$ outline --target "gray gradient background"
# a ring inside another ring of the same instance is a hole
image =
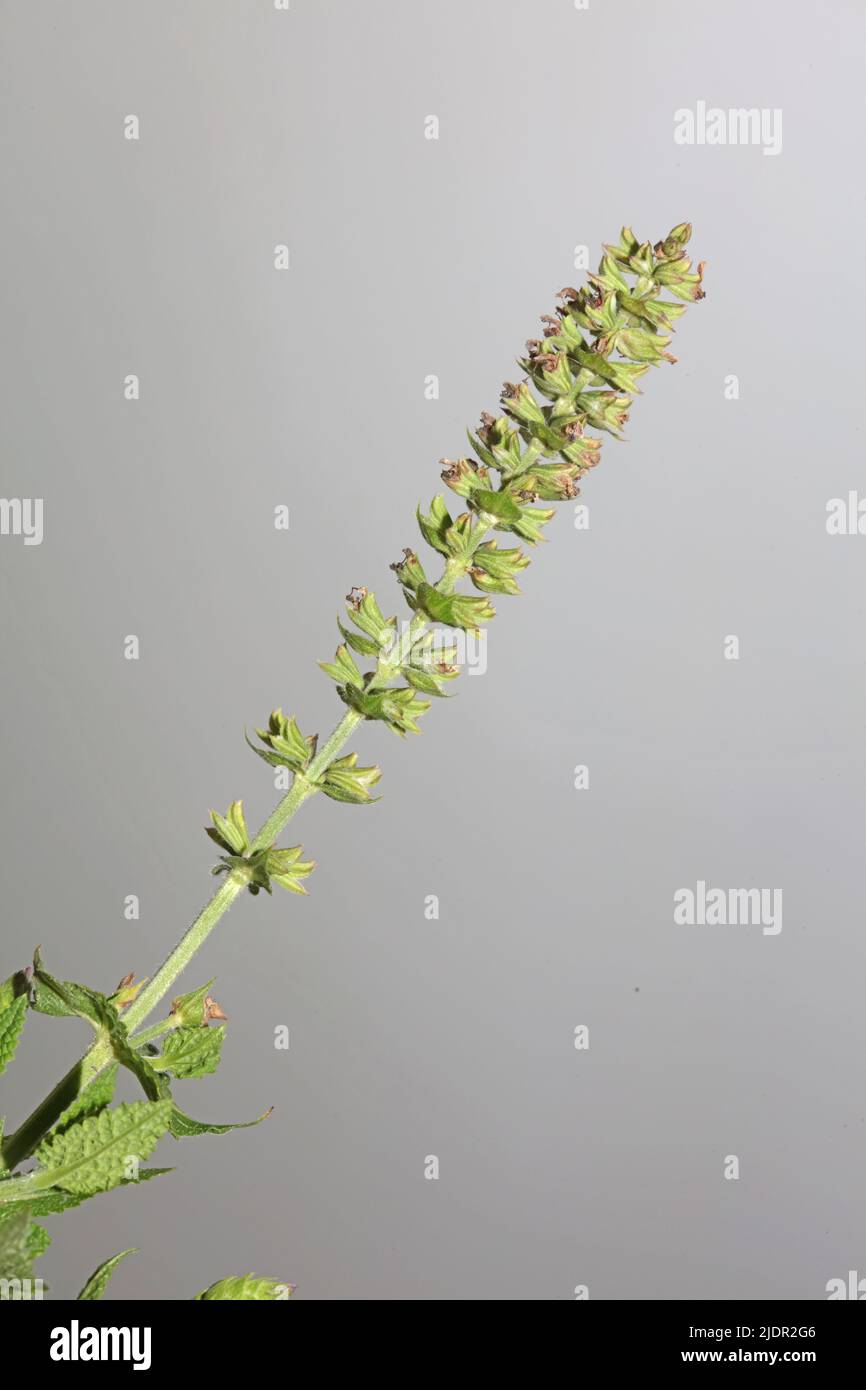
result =
[[[863,651],[865,539],[826,536],[825,502],[864,484],[860,361],[864,17],[857,3],[656,3],[550,0],[329,3],[130,3],[7,4],[2,9],[4,495],[45,497],[45,543],[0,540],[4,672],[2,862],[6,970],[24,964],[37,941],[55,971],[110,988],[127,970],[152,971],[210,890],[206,810],[242,795],[256,824],[274,803],[270,772],[245,749],[241,733],[279,703],[324,735],[341,709],[315,659],[331,657],[342,594],[363,582],[399,606],[388,564],[414,539],[413,508],[437,489],[439,456],[455,455],[561,284],[574,282],[573,245],[608,241],[625,221],[651,239],[691,217],[709,296],[681,321],[677,367],[651,374],[622,446],[611,442],[584,488],[592,529],[575,532],[566,506],[516,600],[500,599],[484,678],[467,678],[406,745],[374,726],[355,745],[384,766],[383,802],[369,811],[318,800],[301,811],[296,834],[320,862],[308,898],[244,899],[217,931],[186,987],[213,975],[232,1024],[220,1075],[182,1088],[189,1110],[219,1121],[277,1108],[260,1129],[158,1149],[179,1171],[138,1191],[108,1194],[58,1221],[44,1272],[57,1295],[73,1293],[97,1261],[130,1244],[143,1250],[116,1275],[112,1297],[185,1298],[220,1275],[252,1269],[297,1281],[299,1298],[566,1299],[584,1282],[593,1298],[822,1298],[827,1279],[866,1267],[863,854],[866,811]],[[673,111],[697,102],[784,109],[784,152],[674,145]],[[696,882],[784,889],[784,929],[674,926],[672,893]],[[75,1025],[33,1018],[3,1094],[12,1125],[83,1040]],[[124,894],[141,895],[141,922],[123,920]],[[273,506],[291,505],[291,532],[273,530]],[[276,242],[291,246],[292,270],[273,271]],[[573,790],[574,764],[590,765],[591,791]],[[121,138],[128,112],[141,117],[140,143]],[[740,662],[722,660],[725,634],[740,636]],[[138,404],[121,397],[128,372],[143,382]],[[141,661],[123,660],[125,634],[140,636]],[[575,1024],[590,1026],[590,1052],[573,1050]],[[741,400],[723,399],[725,374],[739,374]],[[423,378],[440,375],[441,399],[424,401]],[[727,1153],[740,1156],[740,1181],[722,1179]],[[441,119],[439,142],[422,138],[427,113]],[[427,893],[440,895],[440,921],[424,920]],[[288,1054],[271,1043],[279,1023],[292,1030]],[[422,1177],[429,1153],[440,1156],[440,1181]]]

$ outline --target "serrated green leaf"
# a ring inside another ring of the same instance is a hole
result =
[[[0,1076],[4,1072],[14,1057],[23,1027],[27,1006],[27,1001],[25,995],[20,995],[17,999],[0,1013]]]
[[[138,1186],[142,1183],[164,1175],[167,1175],[175,1171],[172,1167],[139,1168],[136,1178],[124,1179],[120,1186]]]
[[[21,970],[14,973],[0,984],[0,1013],[9,1008],[20,995],[27,995],[30,986],[27,972]]]
[[[156,1072],[146,1057],[134,1046],[129,1038],[126,1026],[119,1019],[115,1019],[104,1035],[111,1048],[116,1061],[133,1073],[148,1098],[152,1102],[165,1099],[168,1093],[168,1081]]]
[[[42,1217],[55,1214],[79,1206],[85,1197],[64,1192],[59,1189],[51,1189],[38,1193],[28,1189],[27,1194],[7,1202],[4,1190],[5,1184],[0,1189],[2,1205],[0,1209],[0,1217],[8,1212],[19,1212],[26,1209],[35,1217]]]
[[[131,1254],[139,1252],[134,1248],[129,1248],[104,1261],[89,1278],[78,1295],[77,1301],[95,1301],[101,1299],[110,1280],[115,1270],[122,1260]]]
[[[280,1301],[289,1298],[296,1286],[249,1274],[244,1276],[229,1277],[218,1281],[205,1290],[196,1295],[193,1301]]]
[[[189,1079],[214,1073],[218,1067],[226,1030],[224,1025],[213,1026],[199,1025],[178,1028],[168,1035],[163,1044],[161,1056],[152,1062],[155,1069],[169,1072],[179,1079]]]
[[[23,1206],[19,1209],[0,1211],[0,1291],[0,1301],[15,1300],[31,1294],[22,1294],[21,1282],[32,1278],[33,1262],[42,1256],[51,1244],[51,1238],[45,1229],[32,1220],[33,1212],[31,1206]]]
[[[51,1237],[46,1229],[32,1221],[28,1231],[27,1240],[28,1249],[33,1259],[41,1257],[51,1245]]]
[[[77,1098],[64,1110],[51,1131],[51,1135],[56,1135],[68,1129],[73,1124],[84,1118],[97,1114],[109,1104],[113,1097],[119,1067],[116,1062],[111,1064],[101,1072],[85,1087]]]
[[[56,1187],[85,1197],[118,1186],[128,1174],[128,1160],[147,1158],[169,1127],[172,1111],[171,1099],[125,1103],[83,1119],[60,1135],[50,1137],[41,1144],[36,1155],[40,1166],[31,1182],[35,1190]]]
[[[40,950],[34,953],[32,1006],[35,1011],[57,1017],[83,1017],[96,1028],[103,1026],[115,1013],[104,994],[73,982],[57,980],[42,965]]]
[[[31,1213],[27,1206],[20,1210],[0,1213],[0,1280],[21,1280],[30,1277],[34,1257],[30,1244]],[[0,1288],[0,1297],[4,1293]]]
[[[272,1112],[273,1107],[269,1107],[262,1115],[249,1122],[218,1124],[197,1121],[183,1112],[175,1105],[171,1115],[169,1128],[172,1135],[176,1138],[193,1137],[205,1134],[223,1134],[238,1129],[253,1127],[264,1121]]]
[[[34,1218],[52,1215],[80,1206],[84,1201],[99,1193],[75,1194],[56,1188],[50,1188],[37,1192],[29,1188],[29,1195],[19,1198],[7,1203],[1,1198],[0,1215],[10,1212],[28,1209]],[[173,1167],[139,1168],[136,1178],[122,1179],[118,1186],[123,1187],[137,1186],[154,1178],[173,1172]]]

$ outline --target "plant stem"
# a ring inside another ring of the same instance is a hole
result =
[[[180,1026],[181,1022],[179,1015],[172,1015],[167,1018],[160,1020],[149,1027],[139,1032],[131,1039],[136,1049],[138,1049]]]
[[[231,872],[145,987],[124,1012],[123,1020],[130,1035],[146,1020],[202,946],[209,935],[248,883],[242,870]],[[104,1039],[96,1039],[88,1051],[13,1134],[2,1142],[3,1161],[10,1170],[29,1157],[61,1114],[112,1059],[111,1047]],[[349,709],[310,763],[304,774],[295,774],[291,787],[251,841],[250,853],[274,844],[303,802],[316,790],[315,783],[352,735],[364,716]],[[393,649],[380,657],[369,688],[381,688],[395,676],[428,623],[422,615],[416,614]],[[450,593],[471,562],[471,556],[494,526],[496,519],[480,514],[471,551],[462,560],[448,559],[436,588],[442,593]]]
[[[123,1019],[129,1033],[141,1025],[169,990],[247,883],[241,871],[230,874],[185,933],[158,971],[124,1013]],[[63,1112],[111,1060],[113,1052],[106,1041],[97,1038],[85,1054],[14,1133],[3,1141],[3,1161],[11,1170],[30,1155]],[[311,762],[305,776],[295,776],[291,787],[252,841],[251,849],[256,850],[274,843],[297,809],[315,790],[314,783],[351,736],[363,716],[354,711],[348,711]]]
[[[183,936],[156,974],[124,1012],[123,1020],[130,1033],[143,1022],[171,987],[178,976],[197,952],[217,923],[228,910],[246,885],[241,876],[231,873],[226,879]]]
[[[94,1044],[86,1055],[77,1062],[14,1133],[3,1139],[2,1156],[4,1165],[11,1170],[31,1154],[51,1127],[67,1107],[77,1098],[87,1081],[84,1076],[91,1057],[97,1050],[98,1044]],[[107,1063],[110,1056],[106,1056],[99,1069]],[[8,1187],[8,1180],[2,1187]]]
[[[124,1013],[123,1018],[129,1032],[140,1026],[161,1000],[203,944],[215,926],[247,884],[241,872],[230,874],[184,935],[158,971]],[[309,765],[305,775],[295,775],[291,787],[251,842],[251,852],[272,845],[282,832],[299,807],[315,790],[315,782],[349,738],[363,717],[356,711],[348,711]]]

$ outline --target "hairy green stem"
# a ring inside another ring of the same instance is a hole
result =
[[[172,1015],[157,1022],[135,1034],[131,1040],[138,1049],[180,1026],[182,1022],[180,1015]]]
[[[88,1053],[76,1063],[24,1122],[15,1133],[4,1138],[2,1146],[3,1163],[10,1171],[31,1154],[57,1119],[77,1097],[90,1078],[87,1072],[91,1057],[98,1049],[95,1043]],[[108,1055],[100,1063],[99,1070],[108,1062]],[[4,1191],[10,1187],[12,1179],[3,1184]]]
[[[141,1026],[200,949],[211,932],[248,884],[242,870],[231,872],[154,975],[122,1015],[129,1034]],[[29,1157],[61,1114],[112,1059],[110,1044],[98,1038],[84,1055],[16,1131],[3,1141],[3,1160],[10,1169]],[[364,716],[349,709],[310,763],[304,774],[295,774],[291,787],[251,841],[250,853],[274,844],[303,802],[316,790],[315,783],[347,742]],[[394,677],[428,623],[423,615],[416,614],[393,649],[381,656],[369,688],[382,688]],[[495,525],[495,519],[481,515],[471,551],[461,560],[448,559],[436,588],[443,593],[451,593],[471,562],[471,556]],[[138,1044],[163,1031],[158,1027],[157,1031],[134,1039]]]
[[[229,875],[186,932],[158,971],[124,1012],[123,1019],[130,1033],[143,1022],[164,996],[182,971],[201,947],[210,933],[246,886],[241,876],[233,873]]]
[[[157,972],[123,1014],[128,1033],[140,1026],[167,993],[237,897],[248,886],[243,871],[236,871],[229,875],[191,925]],[[2,1152],[5,1165],[12,1169],[30,1155],[62,1113],[111,1060],[112,1052],[108,1042],[97,1039],[92,1046],[15,1132],[4,1139]],[[253,851],[274,843],[300,806],[315,790],[314,783],[354,732],[363,717],[355,711],[348,711],[318,752],[304,775],[295,776],[291,787],[250,844]]]

